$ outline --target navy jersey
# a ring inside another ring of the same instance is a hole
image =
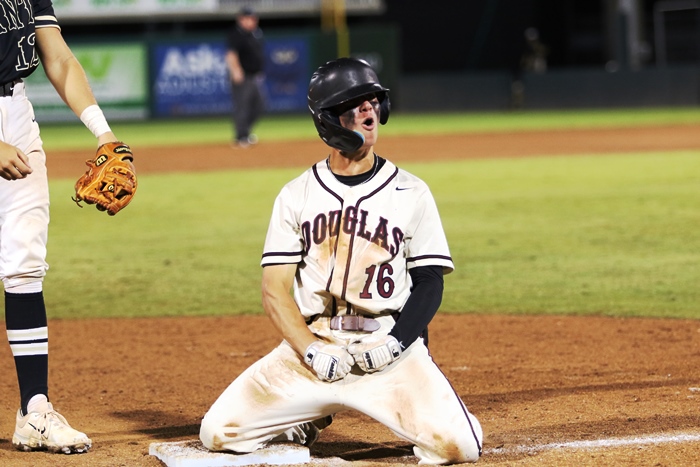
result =
[[[39,63],[39,58],[35,46],[36,37],[35,32],[36,28],[47,27],[59,27],[53,8],[51,0],[2,0],[0,7],[0,84],[4,84],[19,78],[27,77],[36,69]]]

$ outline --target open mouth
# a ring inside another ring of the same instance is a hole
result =
[[[373,129],[375,125],[375,121],[374,118],[370,117],[365,119],[362,122],[362,127],[368,130],[372,130]]]

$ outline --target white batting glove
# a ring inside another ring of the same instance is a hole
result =
[[[336,345],[324,343],[320,341],[316,341],[309,345],[306,350],[304,356],[304,360],[316,373],[319,379],[331,382],[339,380],[345,377],[350,371],[354,363],[353,357],[348,352],[346,348]]]
[[[388,335],[375,338],[370,338],[363,341],[348,345],[348,352],[353,356],[354,360],[363,371],[369,373],[379,371],[400,358],[402,351],[398,342],[393,336]]]

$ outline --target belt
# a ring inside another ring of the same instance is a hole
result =
[[[23,81],[20,79],[16,79],[16,80],[6,83],[1,86],[0,87],[0,96],[3,97],[12,96],[15,85],[20,83]]]
[[[331,318],[330,325],[330,329],[334,330],[351,331],[357,331],[372,332],[377,331],[380,327],[380,323],[375,319],[357,315],[339,315]]]

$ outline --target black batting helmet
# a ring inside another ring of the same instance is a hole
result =
[[[364,142],[364,138],[361,134],[341,126],[339,117],[344,105],[366,95],[374,94],[380,102],[379,120],[382,125],[388,121],[390,111],[389,90],[380,84],[376,73],[366,61],[353,58],[340,58],[328,62],[318,68],[311,77],[308,93],[308,105],[315,125],[319,135],[324,142],[330,146],[345,152],[353,152],[360,148]]]

